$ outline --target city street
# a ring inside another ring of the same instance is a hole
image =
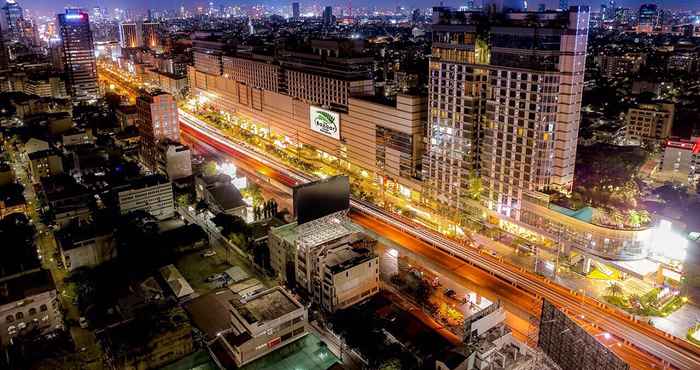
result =
[[[91,330],[82,328],[78,325],[80,314],[75,303],[75,298],[66,291],[64,280],[69,274],[57,265],[58,262],[54,256],[58,249],[52,229],[43,224],[39,213],[40,201],[37,197],[30,177],[28,161],[25,154],[14,150],[8,150],[12,159],[12,166],[16,177],[24,187],[24,195],[28,206],[27,215],[36,228],[37,234],[36,241],[43,267],[50,270],[58,293],[61,306],[64,310],[64,321],[67,325],[82,364],[87,369],[102,369],[102,352],[94,334]],[[5,149],[10,149],[11,145],[7,145]]]

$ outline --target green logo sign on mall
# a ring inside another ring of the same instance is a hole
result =
[[[310,108],[310,128],[314,131],[320,133],[340,141],[340,115],[335,112],[312,106]]]

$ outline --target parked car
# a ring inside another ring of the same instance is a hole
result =
[[[216,273],[218,274],[213,274],[209,276],[204,280],[207,282],[213,282],[219,280],[225,280],[227,277],[227,275],[223,273]]]
[[[203,258],[204,257],[211,257],[217,254],[215,250],[208,250],[202,253]]]

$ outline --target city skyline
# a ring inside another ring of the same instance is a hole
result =
[[[671,10],[665,5],[636,6],[611,0],[588,7],[569,0],[529,0],[529,11],[514,10],[514,0],[490,0],[493,6],[481,7],[481,0],[443,6],[352,3],[304,3],[246,6],[225,2],[173,4],[122,2],[52,10],[46,18],[26,7],[49,4],[6,0],[0,12],[0,235],[5,246],[0,263],[0,368],[143,369],[147,368],[376,369],[427,370],[510,368],[542,370],[697,370],[700,364],[700,116],[700,12]]]
[[[141,1],[135,0],[113,0],[97,3],[92,0],[80,0],[71,2],[70,6],[79,7],[85,9],[91,9],[98,6],[110,9],[118,8],[123,9],[135,9],[144,12],[149,9],[157,9],[161,10],[176,9],[183,5],[187,8],[194,8],[200,6],[207,8],[210,1],[202,0],[187,0],[175,3],[165,0],[153,0],[145,4]],[[351,1],[353,8],[366,7],[372,6],[384,9],[394,9],[398,6],[403,6],[409,8],[419,8],[423,9],[440,5],[441,1],[410,0],[405,2],[399,3],[391,1],[379,2],[373,2],[366,0]],[[616,1],[619,6],[637,9],[643,4],[654,3],[663,9],[676,10],[700,10],[700,3],[694,7],[687,8],[690,4],[684,0],[669,0],[655,1],[633,0]],[[48,0],[24,1],[17,1],[26,9],[45,15],[63,11],[69,4],[59,5]],[[291,7],[292,1],[287,2],[275,0],[258,1],[254,0],[228,1],[213,1],[215,7],[224,6],[250,6],[259,4],[277,7]],[[332,0],[327,2],[310,1],[306,2],[300,2],[302,9],[308,6],[317,5],[322,8],[328,5],[335,7],[346,7],[351,2]],[[594,13],[598,11],[601,4],[607,4],[607,1],[583,0],[569,0],[569,5],[588,5]],[[446,0],[442,2],[446,6],[459,7],[465,3],[454,0]],[[530,2],[530,6],[535,6],[538,2]],[[474,1],[478,6],[479,0]]]

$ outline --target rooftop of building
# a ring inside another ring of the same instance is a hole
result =
[[[220,207],[224,210],[230,210],[239,208],[247,206],[240,192],[236,187],[231,184],[221,185],[209,188],[209,191]]]
[[[165,175],[159,174],[155,174],[153,175],[144,176],[134,179],[133,179],[124,185],[114,189],[118,192],[122,192],[141,189],[155,186],[165,184],[169,184],[170,182]]]
[[[19,301],[32,296],[56,289],[54,281],[50,271],[38,268],[18,274],[4,277],[0,277],[0,305]]]
[[[276,287],[265,291],[245,300],[240,306],[236,307],[237,311],[242,315],[249,325],[252,325],[261,322],[271,321],[302,308],[303,306],[291,298],[292,297],[280,287]]]
[[[363,263],[376,257],[376,255],[366,248],[348,248],[344,249],[334,250],[329,253],[325,263],[330,269],[333,274],[337,274]]]
[[[119,105],[116,109],[116,111],[122,114],[136,114],[137,112],[137,107],[134,105]]]
[[[0,200],[4,205],[4,207],[8,208],[27,203],[24,195],[24,188],[22,185],[15,183],[10,183],[0,187]]]
[[[259,369],[274,370],[302,369],[309,370],[331,370],[344,369],[344,367],[337,365],[341,362],[327,347],[319,338],[312,334],[307,335],[292,343],[286,345],[250,363],[240,367],[240,370],[255,370]],[[214,350],[218,358],[226,352]]]
[[[197,297],[187,302],[184,306],[191,318],[194,325],[204,333],[205,337],[209,340],[213,340],[221,333],[232,328],[230,310],[231,305],[229,302],[236,299],[236,295],[228,288],[222,288]]]
[[[445,26],[462,25],[476,25],[487,19],[492,27],[526,27],[531,28],[536,22],[539,28],[552,28],[561,29],[566,28],[569,23],[569,12],[589,12],[589,6],[572,6],[566,11],[548,11],[540,12],[518,11],[495,12],[490,14],[484,11],[479,10],[471,11],[462,11],[447,7],[440,6],[438,7],[433,7],[433,25]]]
[[[65,251],[73,249],[78,247],[78,243],[97,237],[109,235],[112,233],[112,226],[102,222],[82,222],[75,220],[54,233],[60,248]]]
[[[34,152],[28,154],[29,160],[33,160],[50,157],[51,156],[60,156],[61,152],[56,149],[52,148],[48,148],[50,149],[41,150]]]

